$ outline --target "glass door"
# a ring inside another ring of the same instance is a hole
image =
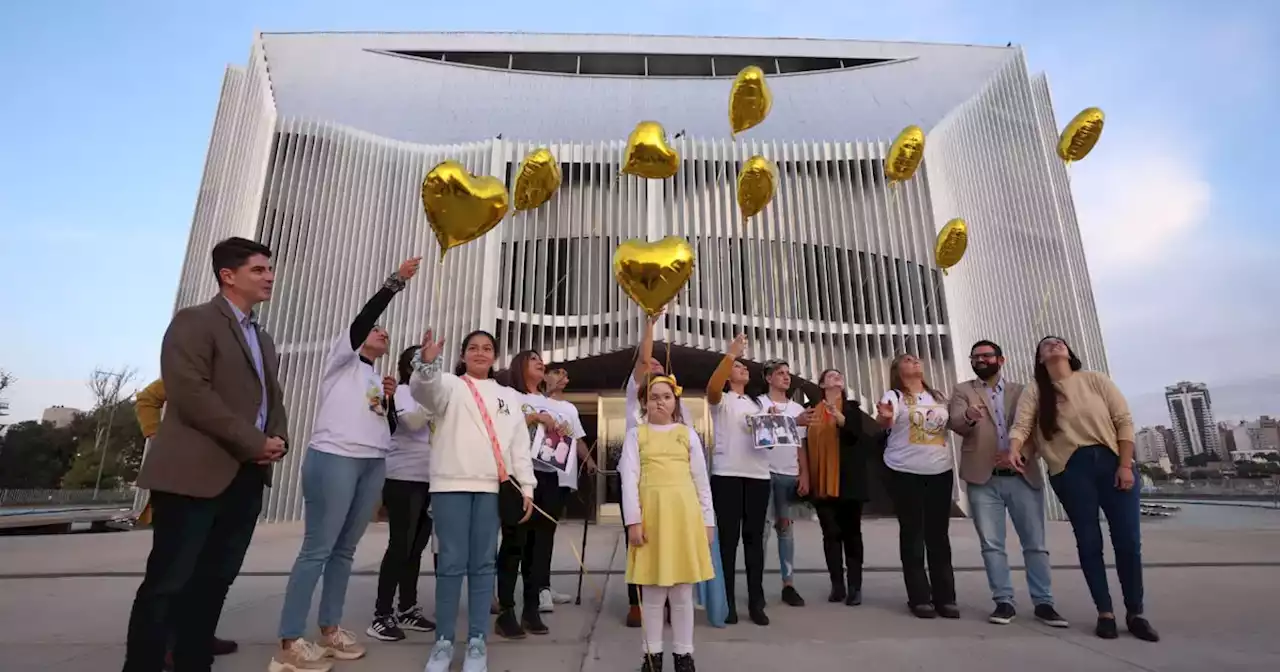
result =
[[[626,399],[624,394],[613,393],[600,395],[597,401],[596,429],[597,433],[597,461],[600,468],[596,490],[599,522],[621,522],[621,488],[617,470],[627,427]],[[710,444],[709,420],[705,397],[700,393],[685,396],[682,401],[692,417],[691,424],[696,429],[706,448],[704,452],[709,459],[711,453]]]

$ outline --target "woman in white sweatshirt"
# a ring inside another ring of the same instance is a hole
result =
[[[452,375],[441,370],[442,343],[426,332],[409,386],[414,399],[436,419],[432,438],[430,486],[435,531],[439,546],[436,586],[437,638],[424,672],[447,672],[453,658],[456,621],[464,575],[468,585],[468,639],[462,672],[487,672],[486,632],[488,628],[488,610],[493,594],[496,550],[500,523],[498,499],[500,479],[514,478],[522,494],[525,520],[533,513],[532,502],[535,480],[530,451],[530,441],[521,409],[521,394],[492,380],[497,347],[496,338],[484,331],[474,331],[463,340],[460,359]]]

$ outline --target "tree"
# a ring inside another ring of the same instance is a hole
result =
[[[77,438],[72,427],[58,428],[51,423],[27,421],[13,424],[0,440],[0,488],[27,489],[56,489],[76,456]]]
[[[0,418],[6,417],[9,406],[7,401],[3,395],[4,391],[16,381],[11,374],[6,370],[0,369]],[[3,430],[6,425],[0,421],[0,430]]]
[[[102,433],[108,437],[101,445],[102,450],[94,446],[99,430],[94,416],[87,414],[79,416],[68,429],[78,437],[75,447],[75,456],[61,480],[61,486],[66,489],[93,489],[96,485],[102,489],[115,489],[134,482],[140,465],[145,442],[135,417],[132,400],[120,401],[114,412],[105,414],[111,417],[111,425]]]
[[[123,389],[136,376],[136,370],[130,367],[123,367],[119,371],[95,370],[86,384],[94,397],[94,408],[89,414],[94,423],[93,440],[86,451],[83,441],[79,447],[75,461],[63,482],[63,488],[81,487],[86,489],[91,482],[96,495],[102,484],[103,475],[109,456],[114,461],[119,461],[121,454],[118,450],[112,455],[111,435],[116,423],[116,415],[122,405]],[[86,482],[86,466],[80,463],[87,460],[96,462],[96,474],[92,481]],[[123,416],[136,429],[131,412]],[[116,482],[112,478],[109,484]]]

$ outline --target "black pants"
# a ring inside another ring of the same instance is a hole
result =
[[[855,500],[823,499],[814,502],[821,529],[826,564],[833,587],[844,582],[849,590],[861,590],[864,550],[861,529],[861,518],[863,503]]]
[[[952,470],[936,475],[915,475],[889,470],[889,489],[900,528],[900,554],[909,605],[953,605],[956,601],[954,574],[948,533],[953,491],[953,474]],[[926,574],[926,557],[929,569]]]
[[[153,545],[130,615],[124,672],[161,672],[167,647],[172,634],[175,669],[185,672],[210,670],[213,662],[212,643],[228,589],[238,576],[261,509],[263,490],[262,470],[256,465],[244,465],[222,493],[212,498],[198,498],[157,491],[151,493]]]
[[[524,610],[537,610],[539,591],[550,586],[551,561],[554,548],[554,537],[557,524],[536,510],[525,524],[502,527],[502,541],[499,549],[497,586],[499,604],[505,611],[515,607],[515,586],[518,578],[523,578],[523,592]],[[536,471],[537,483],[534,494],[534,504],[553,518],[559,519],[563,512],[565,501],[564,489],[560,488],[557,472]]]
[[[430,502],[429,483],[386,479],[383,486],[382,499],[387,512],[389,528],[389,541],[379,570],[375,614],[380,616],[391,615],[395,596],[399,591],[399,610],[403,612],[417,605],[417,585],[420,573],[422,557],[431,535],[433,522],[428,512]]]
[[[710,483],[717,523],[726,596],[730,609],[736,608],[735,595],[737,548],[742,541],[747,579],[749,607],[764,607],[763,577],[765,552],[763,539],[771,490],[771,480],[723,476],[711,476]]]

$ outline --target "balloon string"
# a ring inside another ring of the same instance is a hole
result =
[[[442,252],[436,271],[433,295],[432,310],[436,316],[433,321],[437,324],[441,324],[440,306],[444,276],[444,264],[445,260]]]

